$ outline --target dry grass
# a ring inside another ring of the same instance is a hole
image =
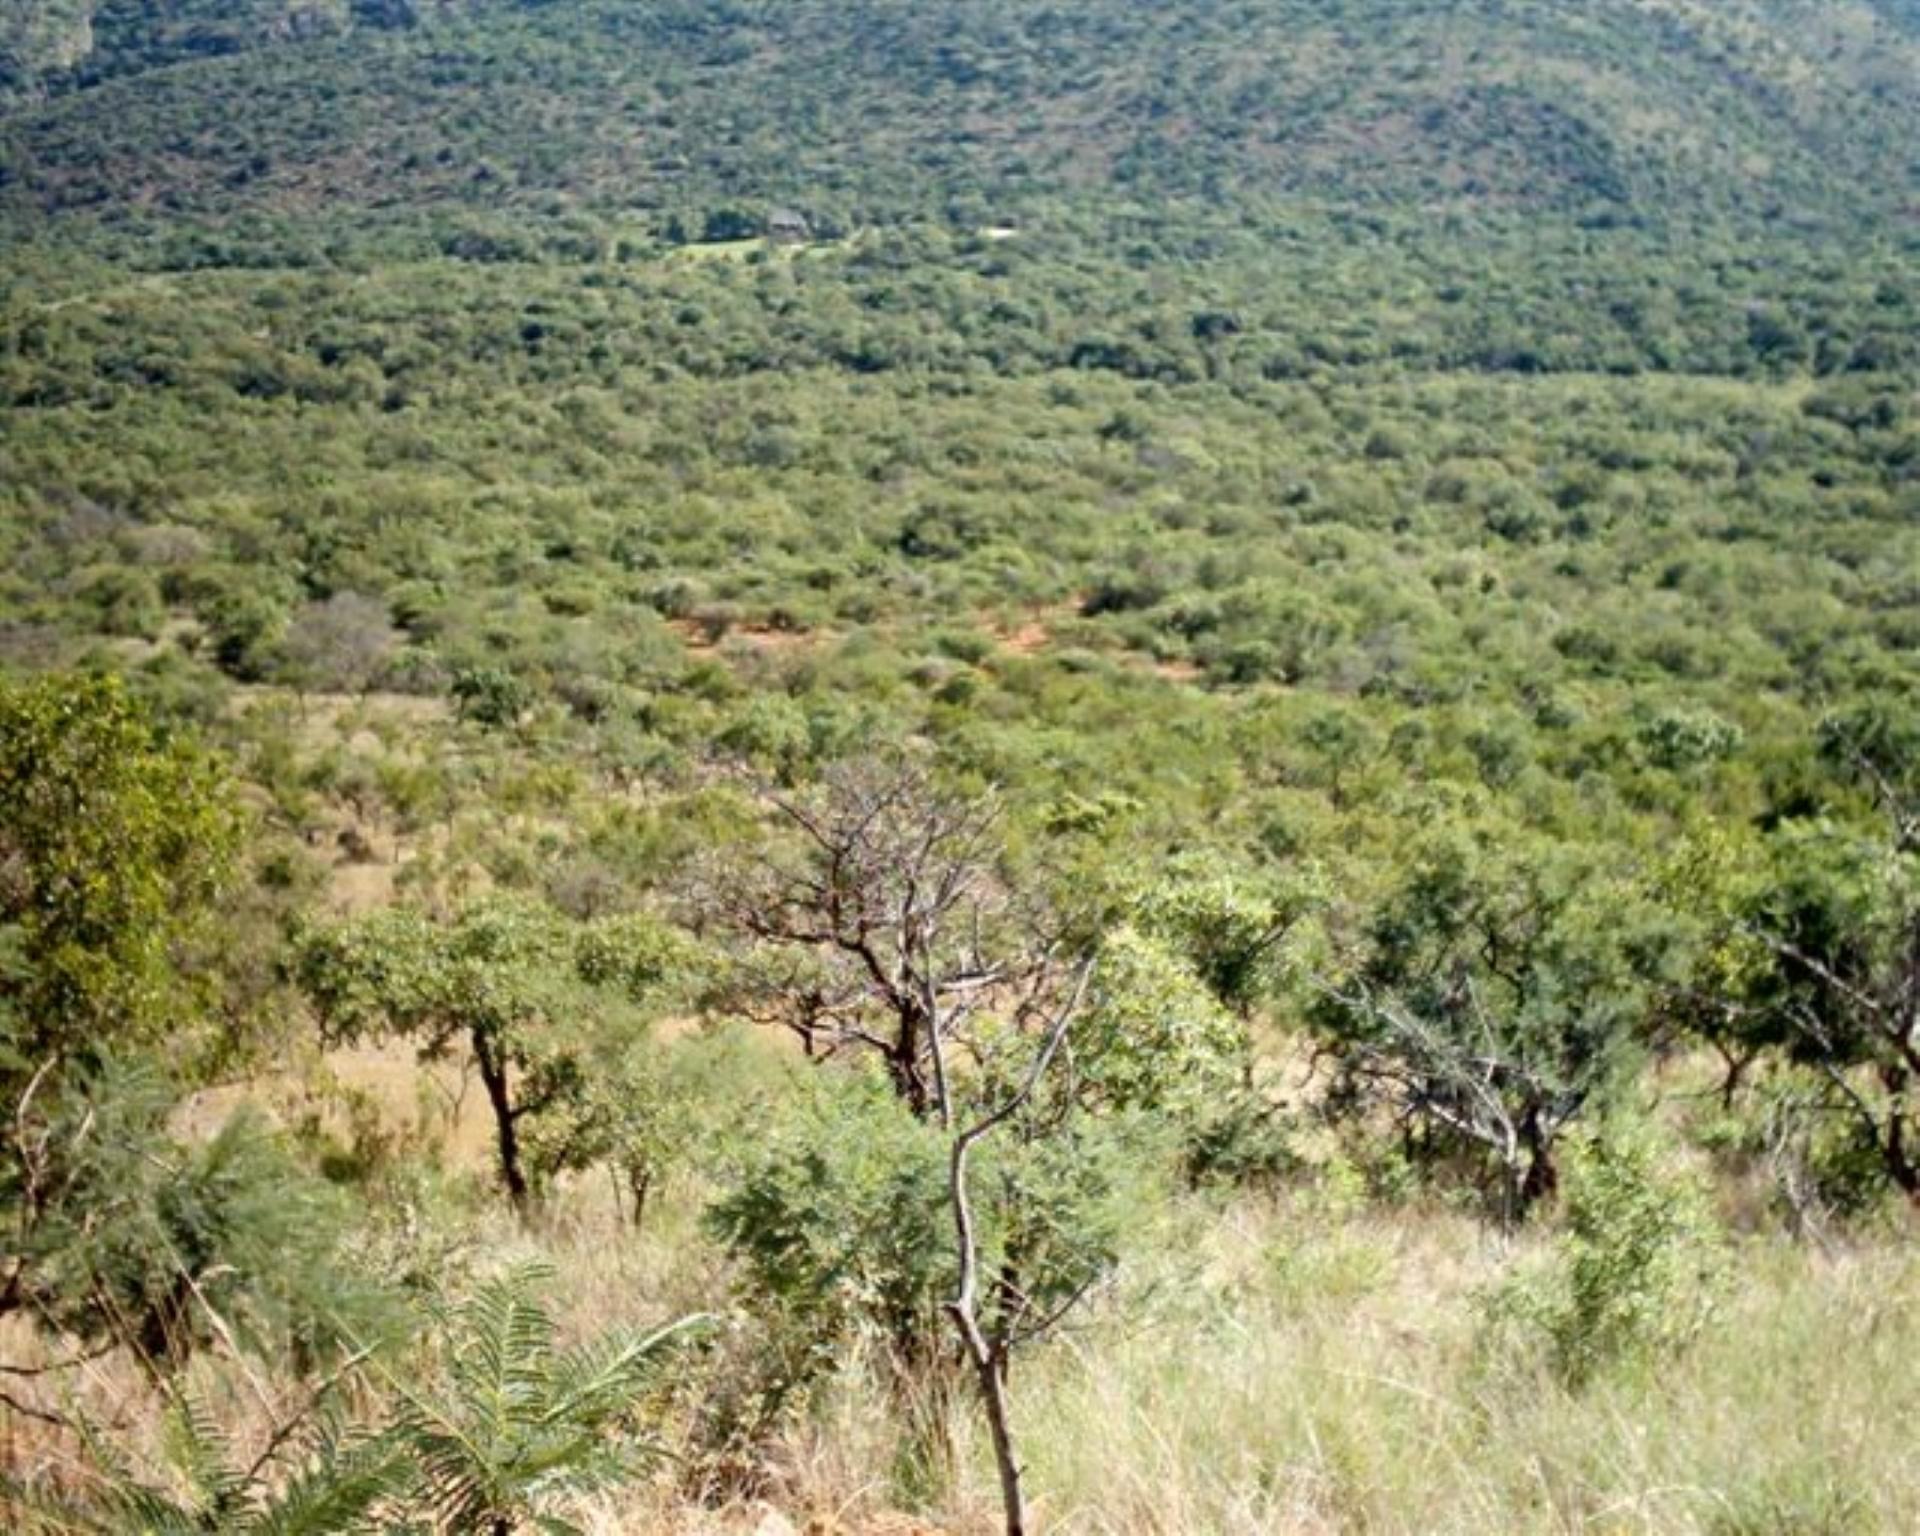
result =
[[[1920,1406],[1920,1252],[1894,1238],[1827,1255],[1768,1236],[1742,1245],[1713,1328],[1685,1353],[1571,1390],[1536,1363],[1487,1345],[1480,1297],[1522,1257],[1469,1217],[1440,1213],[1362,1213],[1252,1203],[1185,1213],[1097,1318],[1027,1357],[1015,1370],[1017,1412],[1041,1529],[1109,1536],[1251,1536],[1255,1533],[1709,1533],[1713,1536],[1920,1531],[1920,1465],[1911,1440]],[[964,1401],[949,1420],[960,1470],[951,1488],[916,1500],[898,1485],[904,1441],[888,1394],[853,1363],[806,1421],[767,1447],[763,1496],[714,1509],[690,1508],[668,1482],[593,1511],[594,1532],[939,1533],[972,1536],[996,1530],[991,1460]],[[604,1209],[543,1240],[566,1277],[570,1313],[583,1328],[633,1312],[709,1303],[726,1276],[684,1207],[640,1239],[614,1231]]]
[[[1897,1231],[1817,1250],[1768,1230],[1737,1241],[1712,1325],[1687,1351],[1571,1390],[1535,1359],[1487,1339],[1482,1298],[1546,1237],[1508,1245],[1471,1216],[1434,1209],[1374,1209],[1328,1195],[1285,1200],[1188,1198],[1168,1213],[1099,1311],[1017,1363],[1013,1393],[1040,1529],[1083,1536],[1251,1536],[1255,1533],[1670,1533],[1727,1536],[1920,1532],[1920,1247]],[[851,1358],[807,1416],[763,1445],[757,1485],[716,1506],[690,1500],[683,1463],[669,1461],[653,1481],[581,1513],[594,1536],[646,1531],[686,1536],[985,1536],[997,1528],[991,1460],[965,1395],[946,1416],[956,1470],[943,1486],[903,1477],[909,1440],[881,1373]],[[570,1336],[730,1306],[730,1269],[700,1224],[706,1192],[687,1174],[661,1191],[640,1233],[626,1225],[604,1176],[574,1180],[542,1227],[524,1231],[492,1205],[444,1212],[481,1268],[541,1257],[557,1272],[555,1306]],[[396,1127],[444,1101],[452,1080],[426,1091],[406,1051],[333,1058],[338,1075],[377,1100]],[[412,1147],[483,1184],[487,1158],[484,1109],[470,1094],[461,1114],[426,1113]],[[138,1442],[151,1431],[151,1397],[134,1372],[106,1361],[75,1380],[82,1405]],[[75,1448],[0,1411],[0,1449],[14,1471],[71,1471]],[[238,1380],[229,1396],[238,1414],[295,1390]],[[678,1422],[667,1430],[679,1453],[695,1451]],[[0,1357],[26,1359],[16,1338]]]
[[[1022,1401],[1028,1422],[1081,1426],[1075,1433],[1034,1439],[1034,1469],[1061,1530],[1097,1532],[1728,1532],[1920,1529],[1920,1473],[1910,1437],[1920,1404],[1920,1266],[1912,1251],[1867,1249],[1830,1260],[1768,1239],[1743,1248],[1717,1325],[1687,1353],[1573,1392],[1538,1369],[1489,1357],[1475,1295],[1511,1262],[1464,1220],[1428,1217],[1391,1221],[1365,1217],[1297,1232],[1275,1217],[1224,1230],[1229,1281],[1186,1294],[1180,1312],[1150,1330],[1112,1329],[1046,1369]]]
[[[1091,1536],[1251,1536],[1255,1533],[1699,1533],[1703,1536],[1920,1531],[1920,1466],[1911,1436],[1920,1408],[1920,1252],[1896,1237],[1827,1255],[1768,1236],[1742,1245],[1715,1326],[1684,1354],[1571,1391],[1537,1366],[1485,1346],[1478,1297],[1521,1257],[1465,1215],[1330,1210],[1252,1201],[1175,1213],[1154,1254],[1088,1324],[1027,1356],[1015,1370],[1016,1405],[1040,1529]],[[648,1532],[703,1536],[982,1536],[996,1529],[990,1459],[963,1397],[949,1419],[958,1470],[950,1487],[917,1497],[900,1486],[903,1442],[895,1406],[875,1374],[851,1360],[808,1417],[764,1448],[764,1486],[712,1508],[689,1501],[671,1461],[653,1482],[579,1512],[593,1536]],[[725,1304],[727,1267],[700,1230],[698,1189],[673,1190],[642,1234],[621,1225],[609,1193],[591,1179],[572,1190],[563,1218],[532,1234],[494,1217],[476,1236],[491,1262],[541,1255],[558,1269],[557,1305],[571,1334]],[[139,1437],[143,1394],[134,1375],[104,1366],[78,1384],[93,1413]],[[14,1468],[63,1466],[71,1452],[18,1423],[0,1427]],[[261,1394],[242,1383],[230,1399],[241,1414]]]

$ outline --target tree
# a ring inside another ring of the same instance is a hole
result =
[[[1556,1188],[1555,1141],[1618,1073],[1645,1003],[1633,951],[1639,934],[1625,888],[1542,851],[1497,852],[1475,839],[1443,835],[1418,852],[1411,868],[1364,926],[1360,954],[1344,973],[1322,981],[1317,1019],[1331,1037],[1348,1095],[1360,1106],[1384,1101],[1405,1125],[1489,1154],[1497,1166],[1502,1218],[1511,1219]]]
[[[36,1072],[151,1043],[165,1031],[177,1042],[202,1014],[206,993],[188,955],[232,877],[241,821],[225,777],[211,758],[190,743],[161,730],[115,677],[52,676],[21,685],[0,681],[0,987],[0,1026],[6,1048],[0,1071],[10,1106]]]
[[[1214,850],[1185,850],[1150,875],[1133,882],[1122,906],[1133,926],[1156,938],[1187,963],[1220,1004],[1244,1021],[1269,999],[1281,977],[1284,945],[1319,899],[1310,882],[1285,883],[1255,874]]]
[[[298,959],[300,983],[318,1011],[328,1042],[343,1045],[373,1036],[413,1039],[423,1061],[440,1060],[462,1050],[480,1078],[493,1117],[500,1182],[517,1209],[527,1211],[537,1190],[523,1150],[523,1125],[529,1118],[577,1110],[586,1094],[591,1056],[605,1032],[641,1027],[628,1006],[659,995],[677,973],[682,953],[674,939],[656,924],[630,915],[581,924],[531,900],[500,896],[473,904],[443,923],[414,908],[394,908],[306,935]]]
[[[1662,888],[1679,916],[1698,927],[1687,975],[1662,998],[1668,1021],[1715,1048],[1728,1063],[1727,1100],[1753,1063],[1769,1056],[1808,1070],[1824,1087],[1808,1103],[1815,1114],[1849,1120],[1888,1178],[1911,1201],[1920,1205],[1920,844],[1920,796],[1901,721],[1878,709],[1866,708],[1822,722],[1817,743],[1819,757],[1847,783],[1868,791],[1884,830],[1846,826],[1828,818],[1791,820],[1744,841],[1721,829],[1693,837],[1663,868]]]
[[[1669,912],[1676,928],[1685,930],[1683,966],[1656,993],[1652,1015],[1656,1043],[1664,1047],[1683,1040],[1705,1044],[1724,1065],[1721,1092],[1723,1107],[1731,1108],[1748,1074],[1769,1052],[1786,1044],[1793,1030],[1778,995],[1772,994],[1764,979],[1773,967],[1773,954],[1751,924],[1754,908],[1766,886],[1770,852],[1756,835],[1748,837],[1725,827],[1710,826],[1685,836],[1653,872],[1650,889]]]
[[[920,1117],[944,1115],[950,1103],[947,1049],[986,1008],[1015,1009],[1046,994],[1061,976],[1056,940],[1039,908],[1018,901],[995,867],[1001,806],[992,794],[965,801],[939,791],[925,767],[909,762],[839,766],[812,796],[765,795],[785,841],[705,875],[697,898],[704,917],[747,943],[749,964],[731,1001],[736,1008],[794,1031],[813,1057],[860,1049],[877,1054],[901,1099]]]
[[[591,1042],[579,1095],[529,1123],[524,1146],[529,1175],[538,1186],[564,1172],[605,1165],[630,1204],[627,1214],[634,1231],[644,1226],[655,1191],[667,1173],[697,1157],[715,1138],[731,1132],[733,1116],[747,1114],[752,1071],[724,1032],[662,1044],[645,1035],[614,1030]]]
[[[1897,823],[1890,839],[1846,835],[1826,825],[1786,828],[1775,843],[1775,874],[1752,903],[1745,930],[1763,946],[1771,963],[1749,974],[1745,1003],[1783,1024],[1782,1042],[1790,1058],[1810,1066],[1826,1083],[1833,1109],[1851,1118],[1897,1188],[1920,1209],[1920,862]]]
[[[812,798],[769,797],[798,844],[746,865],[732,885],[710,886],[705,906],[762,953],[799,962],[757,974],[752,1004],[798,1033],[818,1058],[856,1047],[877,1059],[916,1133],[896,1134],[897,1164],[864,1173],[848,1187],[889,1194],[873,1249],[896,1251],[903,1236],[928,1230],[929,1141],[941,1147],[945,1171],[938,1198],[951,1227],[951,1289],[944,1306],[988,1419],[1008,1536],[1024,1536],[1027,1510],[1006,1388],[1014,1352],[1055,1328],[1112,1267],[1114,1255],[1098,1192],[1118,1185],[1112,1151],[1140,1119],[1163,1118],[1211,1081],[1228,1080],[1242,1040],[1238,1020],[1212,995],[1192,961],[1131,927],[1065,942],[1072,929],[1011,889],[1004,874],[997,799],[944,795],[915,763],[843,768]],[[841,1253],[850,1223],[817,1205],[822,1165],[774,1156],[722,1210],[723,1228],[777,1295],[820,1293],[819,1275],[844,1276],[847,1258],[821,1263],[822,1253]],[[915,1299],[939,1270],[922,1237],[886,1263],[876,1293],[896,1297],[890,1328],[914,1355]],[[1251,923],[1171,924],[1221,941],[1197,946],[1224,982],[1244,983],[1267,946],[1265,913]],[[982,1202],[973,1179],[975,1156],[996,1156],[991,1196]]]
[[[0,1122],[0,1209],[6,1213],[0,1314],[26,1309],[90,1340],[104,1337],[139,1349],[148,1361],[184,1356],[194,1332],[180,1313],[185,1293],[209,1266],[244,1289],[262,1277],[260,1233],[227,1175],[261,1145],[238,1129],[190,1152],[168,1132],[181,1076],[191,1074],[210,986],[192,954],[230,877],[240,820],[221,772],[191,743],[166,735],[111,678],[52,676],[24,684],[0,683]],[[136,1065],[165,1038],[173,1072]]]
[[[958,1274],[954,1294],[946,1305],[975,1376],[992,1441],[1007,1536],[1025,1536],[1027,1521],[1022,1475],[1007,1400],[1007,1381],[1013,1351],[1023,1338],[1037,1337],[1057,1322],[1085,1291],[1071,1292],[1050,1311],[1035,1313],[1031,1293],[1013,1277],[1018,1271],[1004,1270],[995,1285],[1000,1300],[991,1321],[982,1324],[982,1241],[975,1217],[968,1167],[974,1148],[1017,1117],[1030,1104],[1065,1043],[1083,996],[1091,969],[1082,968],[1072,990],[1038,1026],[1039,1042],[1019,1083],[998,1102],[981,1107],[967,1124],[957,1125],[947,1112],[942,1121],[950,1136],[947,1196],[953,1219]]]

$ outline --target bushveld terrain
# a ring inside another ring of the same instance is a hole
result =
[[[465,0],[0,0],[0,1502],[23,1531],[1398,1532],[1901,1533],[1920,1525],[1920,12],[1910,0],[1079,0]]]

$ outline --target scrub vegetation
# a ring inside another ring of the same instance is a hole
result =
[[[1920,1519],[1920,435],[1920,15],[1909,0],[1181,0],[1181,4],[618,0],[0,1],[0,1506],[23,1531],[1400,1532],[1899,1533]]]

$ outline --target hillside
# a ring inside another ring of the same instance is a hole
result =
[[[1576,6],[1540,0],[1429,0],[1386,6],[1349,0],[1226,0],[1191,6],[851,3],[492,3],[416,17],[410,7],[273,4],[13,6],[11,54],[51,97],[19,100],[7,116],[3,183],[17,212],[74,215],[160,208],[171,218],[310,217],[452,208],[639,215],[656,226],[674,212],[794,205],[829,226],[888,224],[919,217],[1022,219],[1048,198],[1078,195],[1112,207],[1176,196],[1231,210],[1299,197],[1355,206],[1524,207],[1619,220],[1724,211],[1791,224],[1870,213],[1911,213],[1920,174],[1909,129],[1920,97],[1920,53],[1910,6],[1753,0],[1734,6],[1631,0]]]
[[[131,1529],[824,1536],[1297,1536],[1338,1531],[1910,1536],[1920,1521],[1920,584],[1920,4],[1874,0],[0,0],[0,1525],[35,1535]]]

